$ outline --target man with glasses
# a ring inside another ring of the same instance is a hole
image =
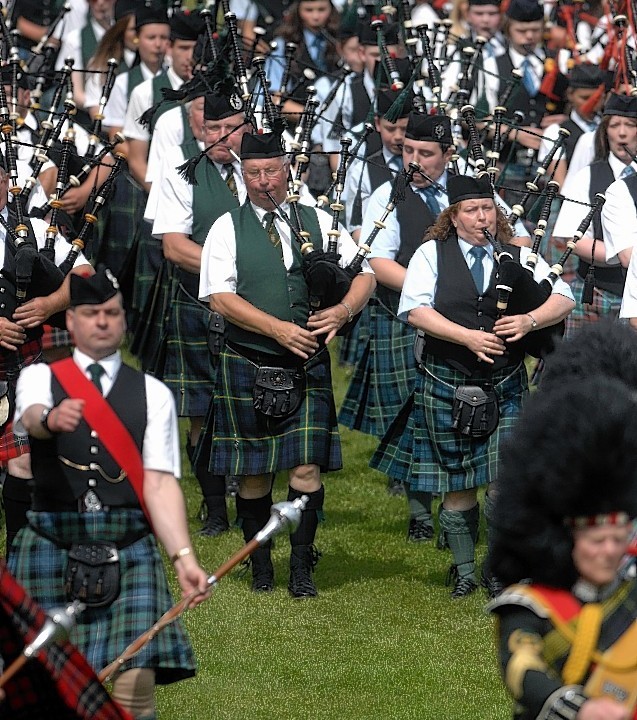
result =
[[[241,157],[248,202],[218,219],[211,228],[202,253],[199,297],[226,318],[227,336],[213,393],[211,417],[207,430],[211,444],[210,469],[215,474],[240,476],[236,507],[246,541],[250,540],[266,521],[270,513],[272,480],[278,471],[288,470],[290,501],[307,495],[307,503],[298,529],[292,534],[289,590],[294,599],[318,595],[311,575],[318,555],[313,543],[325,496],[320,473],[341,468],[341,452],[331,383],[330,360],[325,345],[364,307],[376,284],[366,263],[340,302],[316,312],[310,312],[310,290],[302,270],[303,260],[300,245],[285,219],[299,216],[303,229],[309,233],[315,248],[325,247],[332,216],[320,210],[300,205],[292,209],[286,199],[289,164],[277,134],[245,135],[242,140]],[[260,548],[252,555],[253,591],[266,592],[273,590],[274,576],[269,547]],[[356,245],[343,229],[338,244],[341,265],[347,265],[356,253]]]
[[[223,319],[197,300],[202,247],[209,230],[216,219],[245,201],[246,192],[238,159],[242,137],[247,127],[240,98],[210,94],[192,101],[195,111],[190,111],[191,120],[203,117],[203,127],[192,127],[193,133],[204,141],[187,141],[167,155],[162,170],[162,180],[158,191],[153,235],[161,239],[164,257],[175,266],[173,273],[176,280],[175,294],[167,321],[165,361],[162,378],[174,394],[179,415],[190,419],[189,455],[193,461],[193,471],[201,487],[206,510],[201,534],[213,537],[227,530],[229,526],[225,497],[226,491],[224,475],[214,475],[193,459],[194,448],[197,443],[210,398],[210,389],[223,336]],[[196,184],[192,185],[180,175],[178,167],[208,146],[212,146],[196,165],[195,176]],[[203,102],[203,116],[197,108]]]

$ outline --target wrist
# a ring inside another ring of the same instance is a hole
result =
[[[354,313],[352,308],[348,303],[344,301],[340,301],[338,304],[346,309],[347,313],[347,320],[346,322],[350,323],[353,321],[354,317]]]
[[[191,555],[194,560],[194,552],[192,548],[188,546],[185,546],[180,549],[170,556],[171,561],[173,564]]]
[[[40,417],[40,423],[45,431],[52,435],[56,433],[56,431],[50,427],[51,417],[53,412],[57,406],[50,408],[45,408],[42,413]]]
[[[538,324],[534,316],[530,313],[526,313],[527,317],[531,320],[531,328],[529,329],[533,330],[537,328]]]

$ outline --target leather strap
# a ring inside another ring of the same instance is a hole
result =
[[[51,370],[68,396],[74,398],[85,400],[83,416],[89,427],[97,432],[106,449],[126,473],[139,501],[141,508],[152,527],[150,517],[143,496],[143,480],[144,474],[141,454],[129,432],[106,399],[101,394],[96,387],[84,374],[71,357],[51,364]]]

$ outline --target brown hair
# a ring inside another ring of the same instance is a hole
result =
[[[89,69],[97,71],[106,69],[108,60],[113,57],[121,63],[125,47],[124,40],[128,27],[130,19],[130,13],[121,18],[111,27],[106,32],[102,38],[96,50],[95,54],[88,64]]]
[[[428,228],[423,239],[423,242],[436,239],[445,241],[451,237],[457,237],[456,230],[451,219],[456,217],[460,208],[460,203],[455,203],[440,213],[435,223]],[[508,244],[513,236],[513,232],[504,214],[496,203],[496,236],[503,244]]]
[[[299,6],[303,0],[299,0],[291,5],[285,13],[281,24],[278,29],[277,34],[286,42],[295,42],[298,46],[295,57],[294,75],[300,77],[304,68],[300,65],[299,61],[303,53],[304,46],[303,25],[299,15]],[[330,0],[331,13],[324,29],[328,35],[325,53],[325,61],[328,71],[333,71],[339,58],[337,49],[331,39],[338,37],[340,24],[339,13]]]

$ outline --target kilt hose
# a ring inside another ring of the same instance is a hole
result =
[[[366,345],[369,334],[369,305],[373,301],[370,299],[369,303],[363,309],[358,321],[353,329],[346,335],[340,337],[339,352],[339,364],[355,366],[359,360]]]
[[[474,380],[444,364],[437,362],[430,356],[426,356],[423,371],[418,373],[415,389],[386,433],[370,462],[370,466],[397,480],[410,483],[412,490],[443,493],[466,490],[484,485],[496,478],[499,445],[510,431],[517,417],[524,397],[528,391],[528,381],[523,363],[515,368],[506,368],[493,374],[492,380],[499,401],[500,421],[496,431],[487,439],[471,439],[463,436],[452,428],[452,407],[455,389],[459,385],[476,384]]]
[[[6,697],[0,706],[0,717],[15,720],[120,720],[131,720],[130,716],[114,702],[84,658],[69,641],[55,643],[39,653],[10,680],[5,685]],[[21,655],[25,646],[32,643],[42,629],[47,619],[46,614],[27,594],[6,569],[5,561],[0,561],[0,650],[6,668]]]
[[[208,345],[208,329],[211,310],[187,292],[183,286],[179,284],[167,318],[165,363],[162,380],[174,394],[179,417],[205,417],[214,387],[214,370]]]
[[[383,436],[409,396],[416,382],[417,366],[413,351],[415,332],[413,328],[397,319],[384,305],[377,301],[369,308],[369,337],[349,386],[339,413],[339,422],[347,427],[379,438]]]
[[[116,509],[91,513],[57,512],[28,512],[28,526],[22,529],[15,540],[9,562],[10,570],[33,598],[46,610],[66,604],[65,586],[68,551],[62,545],[79,542],[126,542],[125,538],[137,537],[149,528],[141,510]],[[120,595],[106,608],[86,608],[80,615],[70,634],[70,640],[85,656],[90,664],[98,673],[111,662],[135,639],[154,624],[173,604],[160,555],[153,534],[148,534],[119,550],[121,577]],[[167,684],[195,675],[195,667],[192,649],[182,623],[178,620],[165,628],[133,658],[124,664],[124,668],[151,668],[155,670],[157,684]]]
[[[342,469],[341,447],[332,389],[329,353],[325,349],[305,363],[305,389],[300,407],[293,415],[280,419],[269,418],[253,408],[253,389],[257,373],[256,365],[226,345],[220,356],[209,420],[211,447],[209,470],[216,475],[257,475],[273,473],[306,464],[317,464],[323,472]]]
[[[571,337],[580,329],[586,325],[597,322],[604,318],[616,320],[619,316],[622,301],[621,297],[605,290],[593,288],[593,304],[585,304],[580,301],[585,282],[576,274],[569,284],[576,301],[576,306],[565,322],[565,337]]]

